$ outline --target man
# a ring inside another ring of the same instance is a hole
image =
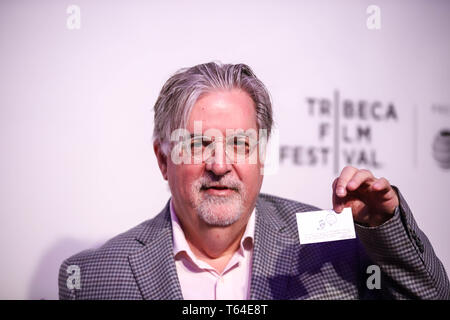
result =
[[[272,109],[268,91],[247,65],[208,63],[181,70],[171,77],[163,87],[155,105],[154,149],[163,178],[168,181],[172,196],[163,210],[155,217],[112,239],[98,249],[84,251],[64,261],[59,274],[60,299],[69,299],[367,299],[372,298],[421,299],[446,299],[450,297],[449,283],[445,270],[435,254],[428,239],[419,229],[408,206],[399,191],[383,178],[375,178],[370,171],[346,167],[332,185],[333,208],[338,212],[351,206],[357,234],[356,239],[299,245],[295,213],[318,209],[308,205],[261,193],[264,163],[264,145],[272,130]],[[372,264],[381,269],[381,283],[376,289],[367,287],[367,268]],[[78,285],[73,285],[73,270],[77,270]]]

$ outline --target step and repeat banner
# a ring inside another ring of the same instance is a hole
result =
[[[170,198],[169,190],[159,171],[152,147],[153,105],[164,82],[178,69],[210,61],[248,64],[269,89],[273,102],[275,129],[262,192],[300,201],[326,209],[331,208],[331,183],[346,165],[369,169],[378,177],[385,177],[400,190],[408,202],[421,229],[426,233],[447,270],[450,266],[448,220],[450,196],[450,2],[437,0],[385,1],[145,1],[75,1],[0,1],[0,8],[0,255],[0,299],[56,299],[58,267],[64,259],[82,250],[98,246],[108,239],[156,215]]]

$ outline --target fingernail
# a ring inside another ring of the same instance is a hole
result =
[[[336,193],[337,191],[337,195],[342,196],[345,194],[345,191],[343,187],[338,187]]]

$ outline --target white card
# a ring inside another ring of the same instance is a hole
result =
[[[340,214],[332,210],[326,210],[296,213],[297,223],[300,241],[300,244],[305,244],[341,240],[356,238],[353,218],[351,208],[344,208]]]

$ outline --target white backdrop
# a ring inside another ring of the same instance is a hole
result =
[[[359,166],[369,168],[378,176],[385,176],[400,189],[408,201],[421,228],[425,231],[446,268],[450,270],[448,220],[450,170],[441,168],[433,157],[433,144],[438,132],[450,128],[450,1],[411,1],[211,1],[30,1],[0,1],[0,299],[57,299],[57,273],[63,259],[86,248],[93,247],[157,214],[169,198],[169,191],[159,172],[152,149],[153,106],[160,88],[170,75],[179,68],[213,60],[249,64],[268,87],[273,98],[276,123],[284,156],[276,173],[265,177],[262,191],[327,208],[331,208],[331,183],[337,173],[349,160],[360,159]],[[370,4],[380,8],[380,29],[370,29],[373,15],[365,11]],[[69,9],[71,4],[80,10],[79,18]],[[445,146],[441,158],[449,159]],[[320,128],[324,128],[325,135],[320,139]]]

